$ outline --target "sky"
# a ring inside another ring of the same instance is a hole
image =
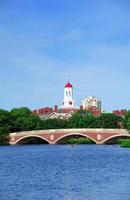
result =
[[[55,105],[62,106],[64,86],[69,79],[72,84],[74,89],[74,98],[77,106],[80,106],[82,100],[88,96],[93,95],[102,100],[102,109],[110,112],[117,109],[130,109],[130,21],[130,0],[39,0],[0,0],[0,107],[9,110],[15,107],[27,106],[31,109],[35,109],[48,106],[52,107]]]

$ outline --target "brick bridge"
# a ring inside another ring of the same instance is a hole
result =
[[[77,137],[80,136],[92,139],[96,144],[101,144],[108,143],[113,140],[119,138],[126,138],[130,137],[130,135],[127,130],[123,129],[85,129],[79,128],[81,129],[62,129],[48,130],[44,130],[28,131],[22,132],[10,133],[10,138],[9,142],[11,145],[20,144],[25,144],[29,142],[31,140],[40,139],[40,140],[49,144],[57,144],[59,143],[61,139],[68,137],[77,136]]]

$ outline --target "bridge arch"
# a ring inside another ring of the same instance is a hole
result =
[[[70,136],[82,136],[82,137],[91,139],[95,144],[97,143],[95,139],[85,134],[81,133],[68,133],[58,138],[55,142],[56,145],[60,140],[61,140]]]
[[[102,143],[107,143],[105,144],[110,143],[110,141],[118,139],[124,139],[129,137],[130,139],[130,136],[129,135],[125,135],[117,134],[118,135],[114,135],[109,137],[102,141]]]
[[[43,143],[49,144],[50,143],[47,139],[42,136],[39,136],[39,135],[28,135],[28,136],[24,136],[19,138],[18,140],[15,141],[15,144],[28,144],[27,140],[30,139],[31,140],[31,139],[39,139],[40,141],[43,141]],[[22,143],[23,142],[23,143]],[[25,143],[24,142],[25,142]],[[27,143],[26,143],[27,142]]]

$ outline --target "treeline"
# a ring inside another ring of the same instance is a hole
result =
[[[124,118],[115,115],[110,113],[104,113],[102,114],[98,117],[93,116],[91,113],[83,110],[81,110],[73,114],[73,115],[70,119],[66,120],[58,119],[50,119],[43,121],[37,116],[33,114],[32,114],[31,110],[25,107],[20,107],[22,108],[17,108],[10,110],[12,111],[8,111],[1,109],[0,110],[0,140],[4,140],[4,138],[7,138],[10,132],[27,131],[31,130],[48,129],[71,128],[126,128],[130,130],[130,111],[127,112]]]

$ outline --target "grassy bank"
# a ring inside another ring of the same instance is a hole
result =
[[[130,148],[130,139],[120,139],[119,138],[118,143],[120,146],[120,147],[129,148]]]
[[[74,138],[68,139],[67,144],[94,144],[94,141],[88,138],[84,138],[80,137],[78,138]]]

